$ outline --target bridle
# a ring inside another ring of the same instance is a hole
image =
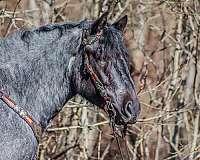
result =
[[[89,61],[87,53],[84,53],[84,64],[85,70],[89,75],[92,81],[93,82],[96,89],[99,93],[105,102],[104,108],[105,112],[109,115],[110,120],[110,124],[113,130],[115,135],[122,137],[125,136],[118,131],[120,130],[117,130],[117,127],[115,123],[116,116],[116,112],[115,110],[112,102],[110,96],[108,96],[107,92],[104,86],[95,73],[92,67],[89,63]]]
[[[82,45],[83,45],[84,50],[83,55],[84,61],[84,72],[86,72],[89,76],[94,84],[95,87],[98,92],[105,102],[104,108],[105,112],[109,115],[110,119],[110,123],[113,130],[115,134],[121,137],[125,136],[124,135],[120,133],[117,129],[117,127],[115,123],[116,115],[117,115],[112,102],[111,98],[108,94],[106,90],[106,89],[103,84],[100,80],[97,75],[94,71],[92,66],[90,64],[87,49],[86,50],[87,46],[88,46],[92,44],[100,39],[102,35],[102,32],[95,34],[97,35],[91,36],[89,36],[85,34],[89,31],[87,30],[83,30],[83,37],[84,37]]]
[[[88,35],[89,30],[83,30],[83,38],[82,43],[84,51],[83,50],[84,66],[84,72],[86,72],[89,76],[92,81],[93,82],[96,89],[105,102],[104,108],[105,112],[109,115],[110,121],[110,125],[113,131],[113,134],[116,139],[121,156],[121,159],[124,160],[124,159],[120,145],[119,141],[119,137],[124,138],[126,134],[127,124],[124,124],[124,128],[122,130],[121,126],[116,125],[115,123],[116,115],[117,115],[113,104],[111,98],[108,94],[103,84],[100,80],[97,75],[94,71],[92,66],[90,64],[88,55],[86,47],[89,45],[93,45],[92,44],[100,39],[102,35],[102,32],[100,32],[93,36]],[[131,159],[130,158],[126,141],[126,139],[124,139],[125,144],[129,159]]]

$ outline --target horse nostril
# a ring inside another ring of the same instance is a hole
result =
[[[127,110],[130,114],[131,113],[132,101],[129,101],[127,104]]]
[[[125,114],[127,119],[126,122],[129,123],[135,123],[140,112],[140,105],[138,101],[128,101],[125,107]]]
[[[134,107],[132,105],[132,101],[128,101],[125,107],[125,113],[127,117],[127,119],[131,119],[132,115],[132,109],[130,108]]]

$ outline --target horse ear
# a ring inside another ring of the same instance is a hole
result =
[[[100,18],[99,18],[92,24],[91,33],[92,35],[97,33],[101,31],[103,29],[107,22],[108,12],[106,12],[102,14]]]
[[[126,27],[128,19],[127,15],[126,15],[113,24],[113,26],[117,29],[121,31],[124,31],[125,26]]]

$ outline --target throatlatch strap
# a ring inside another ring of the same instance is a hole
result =
[[[0,90],[0,99],[5,103],[6,103],[9,108],[10,108],[16,113],[30,126],[38,142],[40,141],[42,134],[42,129],[41,125],[37,123],[27,111],[26,111],[22,108],[18,106],[17,105],[14,100],[11,99],[7,94]]]

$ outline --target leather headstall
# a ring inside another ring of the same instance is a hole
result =
[[[92,65],[91,67],[88,55],[89,54],[91,53],[87,53],[87,47],[91,45],[100,39],[102,35],[102,32],[97,33],[97,34],[92,36],[88,34],[90,32],[87,30],[83,30],[83,37],[84,37],[82,42],[84,47],[84,51],[83,55],[84,61],[84,71],[88,73],[90,78],[94,84],[94,85],[96,89],[104,100],[105,102],[104,111],[109,115],[110,121],[110,125],[113,131],[113,134],[116,139],[122,160],[124,160],[124,158],[121,147],[119,141],[118,137],[124,138],[126,133],[127,126],[126,124],[122,127],[119,125],[117,125],[115,124],[116,112],[110,96],[108,94],[103,84],[100,80],[97,75],[94,71]],[[124,139],[125,144],[129,159],[131,159],[130,158],[127,146],[126,140]]]
[[[84,51],[83,55],[84,61],[84,71],[86,71],[94,84],[94,85],[96,89],[104,100],[105,102],[104,110],[109,116],[110,120],[110,124],[112,128],[115,135],[116,136],[124,137],[126,127],[122,129],[117,125],[115,124],[116,112],[110,96],[108,94],[103,84],[100,80],[97,75],[94,71],[92,66],[90,64],[88,54],[90,54],[91,53],[87,53],[87,49],[86,48],[94,43],[99,40],[102,36],[102,32],[100,32],[95,35],[88,35],[88,31],[84,29],[83,34],[83,41],[82,45],[84,46]]]

